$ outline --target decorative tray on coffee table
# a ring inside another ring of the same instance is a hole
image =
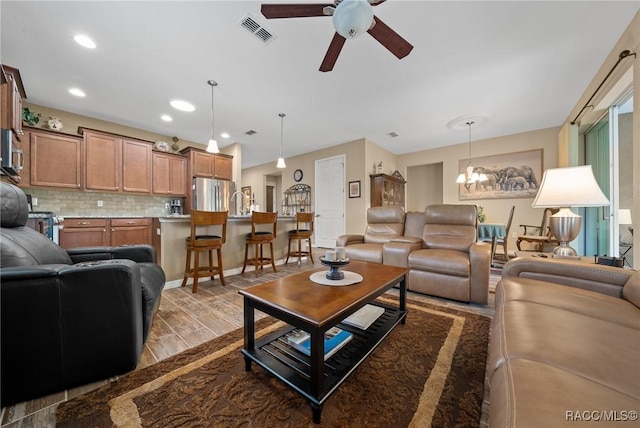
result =
[[[348,258],[333,261],[327,260],[322,256],[320,256],[320,260],[322,264],[330,267],[330,270],[326,274],[326,278],[332,280],[339,280],[344,279],[344,273],[338,269],[341,267],[350,264],[350,259]]]

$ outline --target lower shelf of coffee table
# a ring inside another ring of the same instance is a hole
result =
[[[317,397],[312,394],[310,386],[310,357],[289,345],[284,335],[295,328],[290,325],[269,335],[256,342],[256,348],[253,353],[243,348],[242,355],[249,358],[287,384],[314,404],[321,405],[328,397],[365,359],[406,316],[406,311],[401,311],[396,307],[388,306],[375,301],[376,306],[385,307],[385,311],[366,331],[339,322],[338,327],[353,334],[353,338],[332,356],[324,361],[324,385],[323,392]]]

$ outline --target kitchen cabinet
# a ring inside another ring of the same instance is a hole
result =
[[[153,170],[152,192],[155,194],[177,196],[186,196],[187,190],[186,182],[187,174],[187,158],[184,156],[158,152],[153,152],[152,156]]]
[[[111,246],[145,244],[152,245],[152,222],[150,218],[76,218],[72,219],[66,219],[62,222],[62,226],[59,237],[61,247],[66,249],[79,247],[102,246]]]
[[[113,218],[110,220],[111,226],[110,245],[113,246],[126,245],[147,244],[151,245],[152,241],[151,234],[152,230],[150,218]]]
[[[103,246],[110,246],[109,219],[82,218],[63,220],[59,236],[60,246],[66,249],[80,247]]]
[[[140,193],[151,193],[152,153],[152,145],[147,142],[124,139],[117,135],[93,132],[81,129],[84,135],[85,153],[85,181],[84,186],[86,190]]]
[[[228,180],[232,180],[232,165],[233,157],[225,155],[214,155],[214,178]]]
[[[188,154],[190,161],[190,177],[202,177],[228,180],[232,180],[232,167],[233,157],[228,155],[220,154],[212,154],[189,147],[182,150],[181,153]]]
[[[81,189],[81,138],[51,132],[28,130],[25,135],[29,142],[28,156],[25,171],[30,173],[28,178],[29,183],[25,185],[74,189]]]
[[[3,79],[2,80],[1,91],[2,105],[0,119],[2,129],[11,129],[18,140],[22,141],[24,133],[22,126],[22,98],[26,97],[23,87],[21,94],[22,81],[18,70],[14,68],[3,65],[2,70]]]
[[[405,184],[406,182],[399,172],[395,171],[392,175],[382,174],[376,174],[370,175],[371,183],[371,207],[391,205],[405,205]]]

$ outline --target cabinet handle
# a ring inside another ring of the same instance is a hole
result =
[[[110,230],[113,232],[115,232],[115,229],[113,228]]]
[[[103,233],[106,233],[106,229],[103,229]]]
[[[127,224],[135,224],[135,222],[133,221],[127,221]]]
[[[91,223],[87,222],[78,222],[79,225],[88,225]]]

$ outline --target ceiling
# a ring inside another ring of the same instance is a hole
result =
[[[287,114],[282,126],[285,158],[364,137],[396,154],[400,154],[467,142],[468,132],[446,126],[453,119],[471,115],[483,119],[473,130],[473,141],[561,125],[639,8],[640,1],[534,1],[470,2],[389,0],[373,9],[378,17],[415,46],[412,52],[400,61],[369,35],[347,41],[332,72],[317,71],[334,34],[331,17],[265,20],[258,1],[140,1],[114,2],[2,1],[0,5],[1,23],[1,62],[20,69],[29,102],[204,144],[211,134],[211,90],[206,80],[215,79],[215,133],[228,132],[230,139],[217,138],[221,147],[237,142],[242,144],[242,168],[272,162],[278,158],[281,131],[280,113]],[[248,14],[276,37],[266,44],[239,24]],[[168,105],[175,98],[190,101],[197,109],[191,113],[178,112]],[[77,45],[72,38],[79,32],[93,38],[98,48],[90,50]],[[80,87],[87,95],[80,99],[67,93],[70,87]],[[162,113],[173,116],[171,124],[160,120]],[[305,0],[281,0],[274,3],[301,3]]]

